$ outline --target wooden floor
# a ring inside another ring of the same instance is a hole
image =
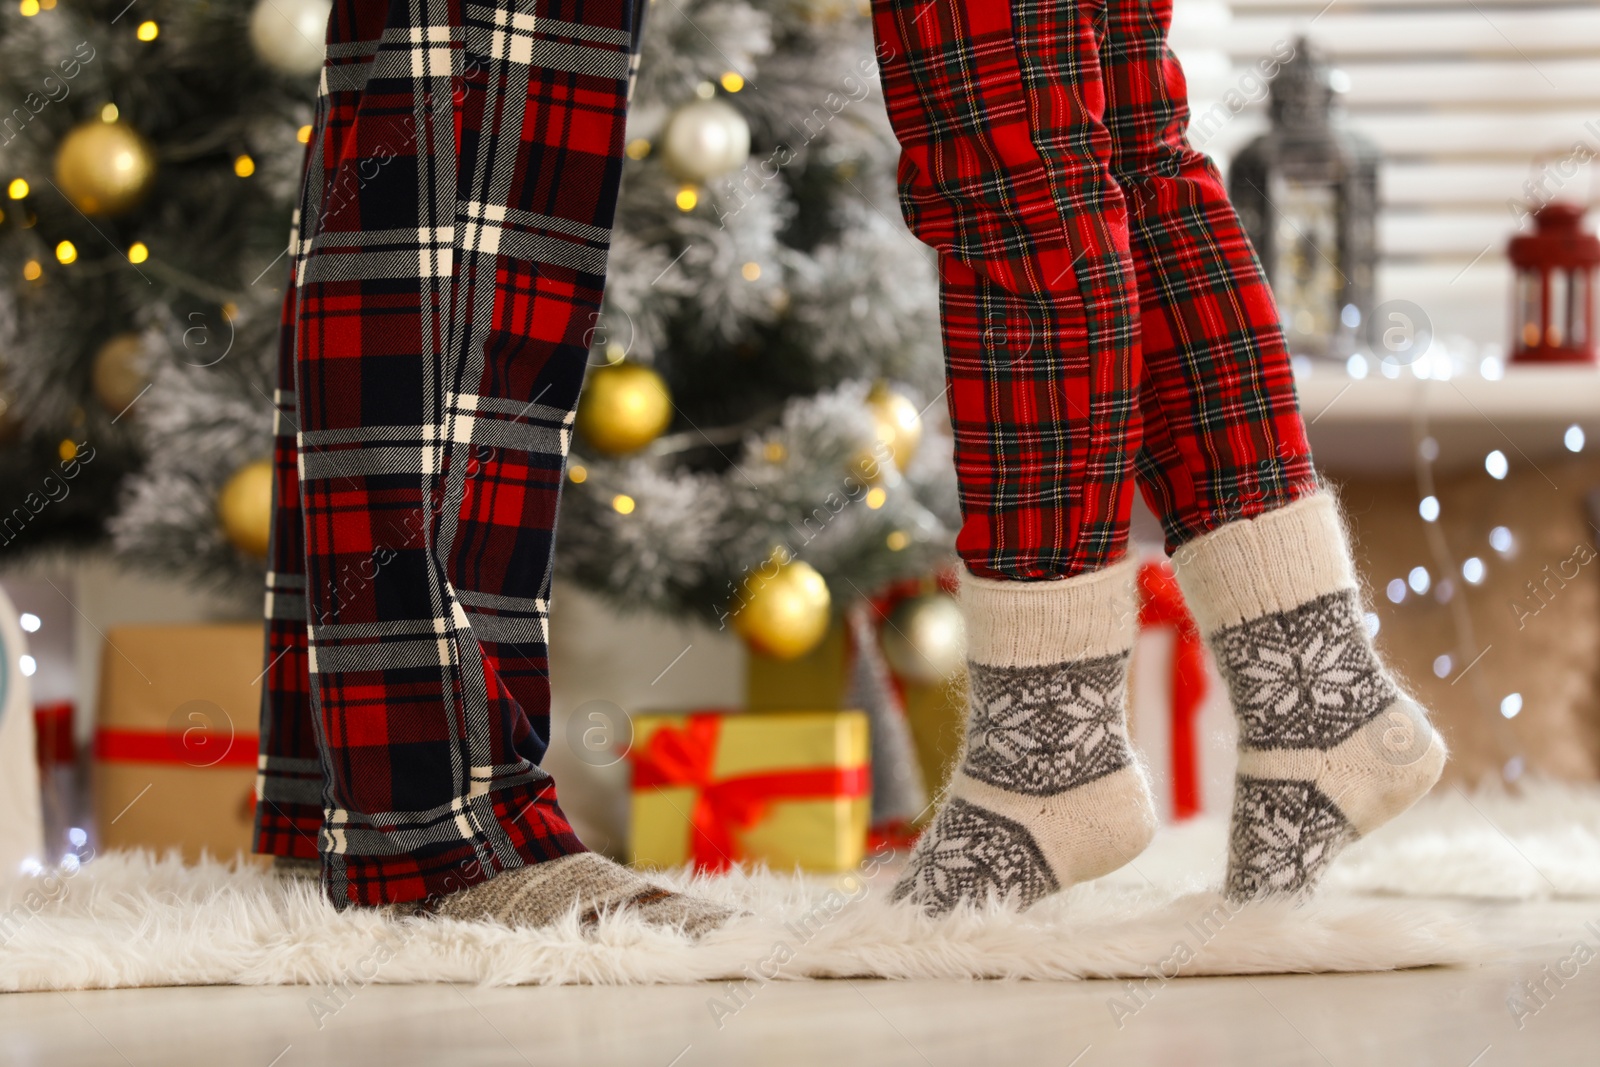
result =
[[[1375,974],[1180,979],[1132,996],[1123,983],[895,982],[860,980],[772,983],[756,990],[743,1010],[716,1020],[708,1006],[720,987],[489,989],[443,986],[374,986],[356,990],[343,1005],[306,987],[169,989],[0,995],[0,1063],[68,1067],[79,1064],[363,1067],[369,1064],[509,1064],[672,1067],[712,1064],[897,1064],[1092,1067],[1099,1064],[1250,1065],[1442,1065],[1600,1064],[1600,901],[1480,907],[1484,928],[1510,946],[1504,960],[1476,967]],[[1523,989],[1523,982],[1543,982],[1542,1006]],[[1519,996],[1529,1010],[1516,1018],[1507,998]]]

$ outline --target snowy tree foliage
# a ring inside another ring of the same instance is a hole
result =
[[[0,205],[0,393],[7,403],[8,432],[0,442],[0,515],[7,516],[60,471],[62,442],[70,439],[87,457],[65,495],[31,516],[22,535],[0,546],[0,555],[66,539],[93,542],[124,498],[131,506],[118,523],[123,549],[137,562],[239,580],[257,566],[224,544],[216,532],[214,493],[235,466],[266,451],[269,377],[283,277],[280,258],[299,181],[301,128],[311,121],[315,76],[286,77],[257,62],[247,35],[252,4],[164,0],[47,0],[39,5],[6,4],[0,11],[0,186],[9,193]],[[84,216],[60,189],[53,164],[62,138],[76,126],[108,117],[139,131],[152,147],[158,169],[149,193],[135,208],[113,216]],[[111,411],[92,391],[93,357],[109,339],[128,333],[144,335],[151,388],[129,409]],[[58,249],[67,240],[76,258],[62,263]],[[149,257],[135,262],[128,252],[139,242]],[[128,471],[148,472],[126,486]]]
[[[631,161],[625,173],[602,332],[604,344],[624,346],[629,358],[653,364],[668,380],[678,412],[670,432],[635,456],[601,461],[578,438],[573,461],[587,473],[582,484],[569,485],[561,519],[558,568],[621,602],[714,619],[736,603],[747,574],[780,548],[818,568],[839,605],[897,578],[926,573],[948,558],[958,515],[945,421],[932,259],[901,222],[894,182],[898,149],[885,117],[865,5],[834,0],[716,0],[651,4],[629,132]],[[749,164],[706,184],[693,211],[681,211],[673,199],[680,186],[659,160],[658,138],[676,107],[714,93],[739,111],[753,131]],[[924,439],[903,477],[887,464],[882,494],[873,494],[855,465],[872,450],[873,430],[863,400],[874,381],[886,381],[924,409]],[[627,515],[611,506],[618,494],[636,502]]]

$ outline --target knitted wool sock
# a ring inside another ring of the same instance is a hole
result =
[[[736,914],[732,908],[659,887],[634,872],[593,852],[582,852],[504,872],[487,881],[443,897],[427,909],[417,905],[397,907],[402,914],[425,910],[437,916],[470,921],[496,921],[512,927],[539,927],[556,923],[577,904],[583,928],[593,927],[602,913],[626,908],[651,925],[676,927],[696,938],[721,925]]]
[[[1341,846],[1399,815],[1434,785],[1446,759],[1445,747],[1420,706],[1400,689],[1379,661],[1366,629],[1353,567],[1335,504],[1329,494],[1317,493],[1255,518],[1232,522],[1187,544],[1174,555],[1177,577],[1228,686],[1241,727],[1226,890],[1235,899],[1310,892]]]
[[[1127,561],[1093,573],[1058,581],[996,581],[963,575],[960,592],[968,632],[970,696],[964,753],[939,809],[921,836],[891,899],[908,900],[937,916],[965,903],[982,905],[993,895],[1025,908],[1047,895],[1112,871],[1140,853],[1154,832],[1155,813],[1146,778],[1127,741],[1125,696],[1127,664],[1136,631],[1133,562]]]

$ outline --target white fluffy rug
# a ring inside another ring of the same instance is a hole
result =
[[[341,989],[373,982],[636,983],[845,976],[1070,978],[1394,968],[1471,959],[1481,951],[1457,919],[1416,904],[1325,897],[1305,907],[1253,906],[1235,912],[1210,894],[1177,896],[1162,889],[1086,884],[1021,914],[1006,911],[934,921],[886,903],[884,879],[845,879],[840,885],[767,873],[702,880],[694,890],[739,904],[755,913],[691,945],[676,933],[645,927],[628,914],[610,916],[588,937],[580,933],[575,918],[556,928],[529,932],[449,921],[391,921],[371,913],[335,913],[307,883],[287,884],[267,874],[215,864],[192,867],[139,854],[111,854],[95,860],[67,882],[56,903],[17,923],[17,897],[4,901],[16,928],[0,953],[0,988],[11,990],[186,984],[308,984]]]
[[[825,880],[762,872],[694,880],[669,874],[668,881],[739,905],[752,913],[692,945],[674,932],[645,927],[628,914],[608,916],[587,936],[575,921],[537,932],[436,920],[394,921],[369,912],[336,913],[309,884],[285,882],[253,868],[210,863],[195,867],[139,853],[108,853],[73,873],[13,880],[0,886],[0,991],[189,984],[308,984],[325,988],[334,1007],[351,990],[371,983],[458,982],[491,984],[732,982],[728,1009],[768,980],[853,976],[896,978],[1132,978],[1147,986],[1180,975],[1372,970],[1478,961],[1498,951],[1475,935],[1464,908],[1434,899],[1403,899],[1404,894],[1521,898],[1600,894],[1600,793],[1542,786],[1517,799],[1442,794],[1348,852],[1317,899],[1299,908],[1275,903],[1232,909],[1210,890],[1220,875],[1221,823],[1200,820],[1163,833],[1149,851],[1116,875],[1082,886],[1020,914],[1001,910],[932,920],[886,902],[887,869]]]
[[[1531,781],[1514,794],[1492,789],[1469,793],[1445,786],[1391,823],[1345,850],[1331,869],[1323,886],[1330,892],[1503,901],[1600,897],[1600,787]],[[1226,823],[1204,816],[1164,830],[1144,855],[1106,880],[1122,885],[1220,886],[1225,864]]]
[[[1600,897],[1600,787],[1532,782],[1514,796],[1499,792],[1467,793],[1453,787],[1436,793],[1389,825],[1350,847],[1330,871],[1329,886],[1363,892],[1505,900]]]

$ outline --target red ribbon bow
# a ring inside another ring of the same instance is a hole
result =
[[[633,788],[691,787],[697,791],[691,815],[690,857],[696,870],[723,871],[742,858],[733,831],[750,829],[766,816],[769,804],[774,800],[838,797],[853,798],[867,795],[871,784],[867,766],[848,768],[830,767],[756,773],[713,781],[712,772],[724,715],[704,712],[690,714],[682,727],[665,726],[654,732],[643,751],[633,753]]]
[[[1173,813],[1175,819],[1182,820],[1197,814],[1200,808],[1197,725],[1198,712],[1206,694],[1207,680],[1204,646],[1195,622],[1184,601],[1171,566],[1162,560],[1141,564],[1138,573],[1140,599],[1139,622],[1142,627],[1174,626],[1176,633],[1171,669],[1172,705],[1171,741]]]

